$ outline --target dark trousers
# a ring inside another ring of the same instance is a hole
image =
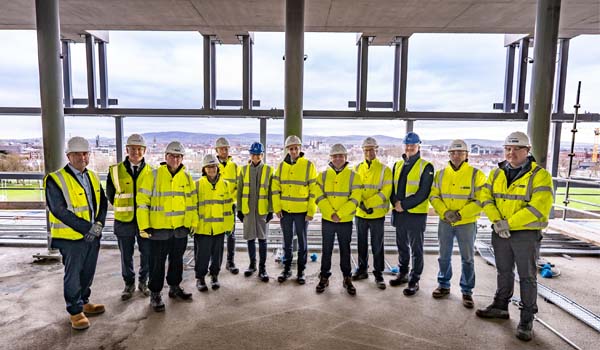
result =
[[[284,240],[284,263],[285,269],[289,270],[291,266],[293,257],[293,243],[294,231],[298,238],[298,259],[297,264],[299,273],[305,270],[307,258],[307,231],[308,223],[306,220],[306,213],[289,213],[282,210],[282,217],[280,221]]]
[[[344,277],[351,277],[351,251],[350,247],[352,235],[352,222],[335,223],[327,220],[322,220],[322,247],[321,276],[328,278],[331,274],[331,261],[335,240],[336,232],[338,242],[340,257],[340,267]]]
[[[427,215],[417,214],[404,214],[396,226],[396,241],[399,254],[399,269],[400,273],[405,274],[409,273],[409,264],[412,255],[412,268],[409,275],[409,282],[415,283],[419,281],[424,267],[423,249]]]
[[[384,233],[385,217],[372,219],[368,219],[357,217],[356,219],[358,251],[358,270],[367,272],[368,266],[368,246],[369,242],[368,238],[370,230],[371,236],[371,245],[373,257],[373,263],[374,267],[373,274],[377,277],[381,277],[385,267],[384,258]]]
[[[227,234],[209,235],[197,234],[194,235],[195,257],[195,273],[197,279],[205,277],[209,270],[211,275],[216,276],[219,274],[223,258],[224,238]]]
[[[511,237],[507,239],[501,238],[495,233],[492,234],[492,244],[496,261],[497,275],[497,288],[494,300],[495,304],[503,308],[507,307],[513,295],[514,287],[514,267],[516,263],[519,278],[522,306],[521,316],[533,318],[533,314],[537,313],[537,274],[536,257],[542,237],[540,231],[534,230],[525,230],[523,231],[511,231]]]
[[[235,247],[236,242],[235,231],[235,222],[234,225],[229,235],[227,235],[227,261],[230,262],[234,262],[235,251],[236,245]]]
[[[160,292],[163,288],[165,276],[165,265],[168,256],[168,266],[166,278],[169,286],[177,286],[182,282],[183,266],[183,258],[187,245],[187,236],[180,238],[176,238],[173,236],[166,240],[150,240],[150,259],[149,263],[150,273],[150,277],[148,286],[151,292]]]
[[[87,242],[83,239],[74,241],[62,239],[52,239],[52,247],[57,249],[61,252],[64,268],[64,297],[66,304],[66,309],[69,314],[74,315],[81,313],[83,310],[83,305],[88,303],[91,292],[91,287],[95,273],[100,245],[100,240],[95,238],[93,242]]]
[[[149,269],[150,245],[150,240],[143,238],[137,234],[134,236],[117,236],[118,244],[121,254],[121,264],[122,276],[126,285],[134,284],[135,280],[134,259],[133,260],[134,250],[136,239],[138,245],[138,249],[140,253],[140,266],[138,276],[139,283],[146,283],[148,279]]]
[[[259,267],[265,269],[267,250],[267,244],[266,239],[258,239],[259,245]],[[248,252],[250,261],[250,263],[256,263],[256,248],[255,239],[247,241]]]

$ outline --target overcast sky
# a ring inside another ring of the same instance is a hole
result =
[[[410,37],[408,69],[407,108],[411,111],[441,111],[492,112],[492,103],[502,102],[506,51],[503,45],[503,35],[459,34],[417,34]],[[203,99],[202,38],[198,32],[111,32],[108,54],[109,96],[118,99],[120,107],[177,108],[201,108]],[[305,33],[305,43],[304,108],[346,110],[348,100],[355,100],[356,80],[356,34],[320,33]],[[0,37],[0,106],[39,106],[38,67],[35,31],[2,31]],[[600,112],[600,36],[581,36],[571,39],[565,107],[566,112],[573,112],[577,82],[582,80],[581,111]],[[261,109],[283,108],[284,104],[284,33],[255,33],[253,98],[261,100]],[[259,120],[201,119],[183,119],[125,118],[125,133],[183,130],[200,132],[233,134],[259,131]],[[511,130],[526,130],[526,123],[440,122],[417,122],[413,127],[425,139],[460,138],[484,138],[500,140]],[[304,122],[304,135],[380,134],[401,137],[406,129],[403,121],[319,121],[309,120]],[[217,45],[217,99],[242,99],[242,45]],[[376,46],[369,49],[368,101],[392,101],[394,48]],[[67,117],[66,122],[66,135],[114,137],[114,120],[110,118],[79,118]],[[41,137],[40,117],[16,117],[1,116],[0,139]],[[73,93],[75,97],[86,97],[85,44],[74,44],[72,48]],[[593,142],[593,129],[600,124],[579,124],[578,142]],[[283,133],[283,121],[268,120],[268,133]],[[571,125],[564,123],[562,141],[569,141]]]

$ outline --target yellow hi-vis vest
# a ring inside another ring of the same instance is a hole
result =
[[[269,211],[269,198],[270,184],[273,171],[271,166],[264,164],[261,170],[258,197],[258,206],[257,211],[259,215],[266,215]],[[249,201],[250,193],[250,168],[253,164],[248,164],[242,168],[240,176],[242,180],[241,210],[244,215],[250,213]]]
[[[340,217],[340,222],[351,222],[356,212],[356,209],[361,199],[362,191],[362,182],[359,175],[347,166],[343,170],[338,173],[330,166],[317,177],[316,196],[316,202],[322,214],[322,218],[329,221],[333,221],[331,215],[336,214]]]
[[[218,158],[219,163],[218,168],[219,166],[219,172],[223,179],[230,183],[230,188],[232,192],[233,199],[234,203],[237,199],[237,182],[239,174],[239,168],[237,164],[233,160],[231,156],[229,156],[225,166],[224,166]]]
[[[356,172],[360,175],[363,184],[362,201],[366,208],[372,208],[374,213],[368,214],[359,207],[356,214],[357,217],[368,219],[381,218],[385,216],[389,210],[390,206],[389,200],[392,190],[392,172],[385,164],[381,163],[378,159],[374,159],[369,166],[366,160],[358,164],[355,168]]]
[[[315,196],[316,177],[317,175],[315,165],[303,157],[299,157],[293,165],[286,162],[282,161],[276,171],[272,181],[272,189],[273,211],[277,213],[283,210],[290,213],[301,213],[306,212],[308,216],[314,216],[316,211]]]
[[[233,199],[231,191],[232,184],[221,177],[217,181],[214,187],[205,175],[197,181],[198,199],[198,221],[195,227],[195,234],[212,235],[222,234],[231,231],[234,224],[234,215],[232,211]]]
[[[486,180],[486,176],[480,170],[473,167],[466,162],[463,162],[458,170],[455,170],[450,163],[445,168],[436,172],[432,186],[429,199],[437,214],[443,219],[447,210],[455,210],[459,212],[461,220],[450,225],[455,226],[476,222],[482,210],[482,205],[480,200],[481,194],[481,190]]]
[[[69,173],[63,168],[46,176],[44,180],[44,187],[45,189],[48,176],[52,177],[55,182],[61,190],[67,205],[67,209],[73,213],[78,217],[92,223],[95,218],[90,218],[91,207],[94,203],[88,203],[88,198],[82,185]],[[83,235],[63,223],[58,219],[49,210],[49,216],[51,236],[53,238],[72,240],[78,240],[83,238]],[[94,209],[94,213],[98,213],[100,209],[100,194],[101,190],[99,176],[94,172],[87,169],[96,204]]]
[[[126,167],[123,162],[122,162],[109,167],[109,176],[110,176],[115,188],[115,194],[113,206],[114,208],[114,218],[122,222],[130,222],[133,220],[135,211],[135,197],[133,180],[132,176],[128,173]],[[139,188],[142,182],[144,177],[152,173],[152,170],[150,166],[146,164],[141,170],[136,180],[135,188]]]
[[[421,176],[425,168],[430,162],[419,158],[413,166],[408,174],[407,179],[405,191],[405,196],[407,197],[414,194],[418,191],[420,182]],[[418,214],[428,213],[429,207],[429,201],[430,200],[426,199],[418,205],[412,208],[407,210],[409,213],[413,213]],[[404,160],[400,160],[394,164],[394,184],[398,184],[399,178],[404,164]]]
[[[508,221],[510,230],[540,230],[548,226],[548,218],[553,202],[553,184],[551,174],[532,161],[531,168],[528,172],[508,186],[508,182],[505,173],[502,169],[497,168],[490,172],[487,181],[482,190],[481,199],[484,210],[490,221],[494,222],[504,219]]]
[[[153,169],[151,174],[145,176],[138,190],[137,197],[137,221],[140,230],[145,230],[149,228],[158,229],[173,229],[181,227],[191,228],[196,226],[197,222],[197,192],[195,183],[190,175],[185,170],[183,166],[174,176],[170,173],[166,164],[162,164],[158,169]]]

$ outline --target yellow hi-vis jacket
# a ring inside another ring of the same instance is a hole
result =
[[[361,199],[367,209],[372,208],[374,213],[368,214],[359,207],[356,214],[357,217],[368,219],[380,218],[386,215],[390,208],[389,200],[392,189],[392,173],[389,167],[382,163],[378,159],[374,159],[369,166],[366,160],[358,164],[355,168],[356,172],[360,175],[363,185],[362,197]]]
[[[78,217],[92,223],[94,218],[90,218],[90,206],[94,203],[88,203],[88,199],[86,195],[85,190],[74,177],[63,168],[57,171],[48,174],[44,180],[44,188],[46,188],[46,183],[48,176],[52,177],[55,182],[63,193],[64,198],[67,205],[67,209],[73,213]],[[51,211],[48,211],[49,215],[50,229],[52,238],[72,240],[78,240],[83,238],[83,235],[65,224],[53,215]],[[87,169],[96,205],[93,211],[97,214],[100,210],[100,203],[101,189],[99,177],[95,172]]]
[[[232,184],[225,180],[219,173],[219,178],[213,186],[205,175],[197,181],[198,217],[198,221],[194,231],[195,234],[212,235],[222,234],[226,232],[230,232],[234,224],[234,214],[232,210],[233,203],[233,199],[231,190]]]
[[[425,167],[431,163],[421,158],[419,158],[413,166],[408,174],[407,179],[405,193],[406,197],[413,195],[418,192],[421,176],[425,168]],[[426,199],[418,205],[412,208],[407,210],[409,213],[420,214],[424,214],[428,213],[429,207],[429,201],[430,200]],[[394,183],[398,184],[401,172],[404,164],[404,160],[399,160],[401,161],[396,162],[394,166],[393,179]]]
[[[135,205],[136,193],[134,192],[134,188],[139,188],[144,178],[152,173],[151,167],[147,164],[143,167],[136,180],[136,184],[134,185],[132,176],[128,172],[123,162],[122,162],[109,167],[109,175],[115,188],[115,193],[113,206],[114,208],[114,218],[122,222],[130,222],[133,220],[136,208]]]
[[[461,217],[460,221],[450,224],[453,226],[476,222],[482,210],[481,197],[481,191],[486,181],[486,178],[482,171],[473,167],[465,161],[460,166],[456,171],[450,163],[443,169],[436,172],[432,186],[429,199],[437,214],[443,219],[445,213],[449,210],[458,211]]]
[[[221,161],[221,160],[217,158],[219,162],[219,172],[220,176],[222,176],[224,180],[230,183],[230,188],[232,192],[234,203],[237,199],[237,182],[239,174],[239,169],[238,165],[234,162],[232,157],[229,156],[225,165]]]
[[[548,218],[553,201],[553,183],[550,173],[537,165],[534,161],[531,161],[531,169],[522,176],[514,181],[511,185],[507,187],[507,179],[503,167],[507,162],[500,163],[500,168],[493,169],[489,175],[487,181],[482,190],[481,199],[485,213],[492,223],[504,219],[508,221],[510,230],[540,230],[548,226]]]
[[[291,213],[302,213],[306,212],[308,216],[313,217],[316,211],[315,196],[316,177],[317,173],[314,164],[301,156],[296,161],[293,165],[282,160],[276,171],[272,181],[272,189],[273,211],[276,213],[282,210]]]
[[[316,196],[316,202],[322,214],[324,220],[332,221],[332,215],[336,214],[340,217],[340,222],[351,222],[354,217],[362,195],[362,182],[360,176],[346,165],[343,170],[338,173],[330,165],[326,170],[319,174],[317,178]]]
[[[264,163],[261,170],[258,197],[258,207],[257,209],[258,215],[265,215],[269,213],[271,204],[270,193],[271,189],[270,189],[273,172],[272,167]],[[246,216],[250,212],[249,202],[250,194],[250,168],[253,164],[248,164],[241,169],[240,179],[242,180],[241,208],[237,208]]]
[[[194,180],[185,170],[184,165],[179,169],[175,175],[171,174],[166,164],[163,164],[156,169],[153,169],[151,174],[145,176],[143,181],[138,189],[137,200],[137,217],[138,225],[140,230],[145,230],[149,228],[158,229],[172,229],[184,227],[189,229],[196,226],[197,222],[197,192]]]

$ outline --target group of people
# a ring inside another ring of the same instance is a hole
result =
[[[142,135],[132,134],[126,142],[127,159],[109,168],[105,195],[97,174],[87,168],[90,150],[88,141],[81,137],[72,137],[67,144],[68,165],[44,178],[53,247],[59,249],[65,266],[64,295],[73,328],[84,329],[90,327],[86,315],[104,312],[104,305],[90,303],[89,297],[109,200],[114,208],[114,229],[121,253],[122,278],[126,284],[120,298],[129,300],[136,291],[133,258],[136,240],[140,254],[138,289],[144,296],[150,296],[150,303],[155,312],[166,309],[161,294],[166,276],[170,297],[188,300],[193,296],[182,288],[183,258],[190,235],[194,240],[196,287],[201,293],[209,290],[206,279],[210,273],[210,288],[220,289],[219,276],[226,239],[227,253],[226,269],[236,275],[239,271],[235,264],[235,215],[242,222],[250,263],[244,274],[247,278],[256,272],[256,239],[259,247],[258,278],[266,283],[270,280],[266,267],[268,224],[275,215],[279,218],[284,240],[283,270],[277,279],[281,284],[292,278],[293,240],[296,235],[298,244],[296,283],[306,284],[307,228],[318,208],[321,213],[322,257],[316,292],[323,293],[329,285],[332,253],[337,235],[344,289],[351,295],[356,295],[355,281],[369,278],[369,240],[371,245],[374,281],[379,289],[387,289],[383,278],[385,218],[391,207],[398,251],[398,274],[388,282],[390,286],[406,285],[402,293],[408,297],[417,294],[423,267],[424,234],[430,203],[438,215],[439,263],[438,286],[432,293],[433,298],[443,298],[450,294],[451,261],[454,239],[458,241],[462,264],[460,283],[463,306],[474,308],[472,292],[475,285],[474,252],[477,220],[482,209],[493,224],[492,243],[496,259],[498,284],[493,303],[476,311],[478,317],[507,319],[514,286],[513,268],[516,263],[521,289],[522,310],[516,335],[521,340],[531,340],[534,315],[537,311],[536,254],[542,237],[541,230],[547,226],[553,193],[551,175],[534,161],[528,136],[521,132],[510,133],[504,143],[505,159],[487,177],[468,163],[468,145],[462,140],[453,140],[448,149],[449,161],[445,168],[435,171],[432,164],[420,156],[420,136],[409,131],[404,138],[404,153],[391,169],[377,159],[378,143],[370,136],[362,142],[364,160],[352,168],[347,161],[347,150],[343,144],[334,144],[329,151],[330,161],[326,170],[318,173],[313,162],[303,156],[301,139],[293,134],[285,139],[286,156],[277,167],[263,163],[264,147],[256,141],[249,148],[250,158],[247,165],[237,166],[229,154],[229,142],[224,138],[216,139],[216,155],[208,154],[202,160],[202,177],[195,181],[183,165],[184,145],[174,140],[165,148],[165,162],[154,168],[144,162],[146,144]],[[357,226],[358,265],[352,270],[351,246],[353,223]]]

